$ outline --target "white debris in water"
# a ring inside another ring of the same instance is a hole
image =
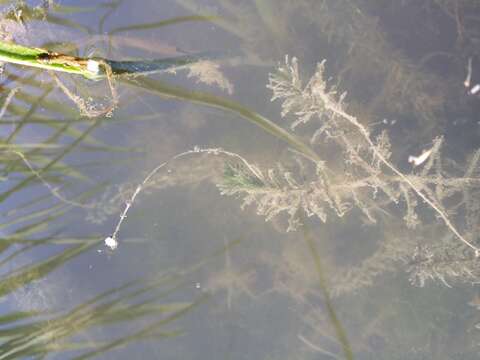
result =
[[[110,248],[111,250],[115,250],[118,246],[118,244],[117,240],[111,237],[106,237],[104,241],[106,246]]]
[[[422,154],[417,157],[418,156],[409,156],[408,161],[409,163],[413,163],[414,166],[418,166],[425,162],[428,158],[432,152],[433,148],[423,152]]]
[[[94,60],[89,59],[87,62],[87,67],[88,71],[92,72],[96,74],[98,74],[100,69],[99,64],[99,62]]]
[[[480,84],[476,84],[475,86],[470,89],[470,94],[473,95],[474,95],[480,91]]]

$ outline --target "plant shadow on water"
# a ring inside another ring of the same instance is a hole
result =
[[[479,109],[480,67],[480,6],[469,0],[407,1],[298,0],[279,6],[275,0],[217,0],[207,3],[189,0],[141,1],[133,7],[128,1],[95,2],[88,6],[73,6],[52,0],[35,2],[1,1],[0,57],[2,61],[0,123],[2,225],[0,248],[0,359],[32,358],[199,359],[478,359],[480,224],[479,129],[474,116]],[[419,37],[414,44],[404,39]]]

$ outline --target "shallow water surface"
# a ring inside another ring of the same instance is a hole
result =
[[[152,73],[108,76],[95,82],[76,75],[5,63],[1,74],[2,102],[0,123],[2,140],[0,274],[0,359],[337,359],[478,359],[480,304],[478,255],[480,246],[479,95],[474,89],[480,81],[480,10],[475,1],[449,1],[303,0],[279,2],[272,0],[64,1],[2,2],[2,40],[85,58],[140,62],[168,58],[177,61],[176,66]],[[186,55],[195,61],[179,66],[178,59]]]

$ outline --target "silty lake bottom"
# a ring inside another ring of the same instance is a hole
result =
[[[49,1],[1,1],[0,56],[2,60],[0,114],[1,140],[0,359],[370,359],[478,359],[480,350],[480,140],[480,4],[473,0],[312,0],[280,1],[271,0]]]

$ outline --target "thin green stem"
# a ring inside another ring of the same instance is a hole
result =
[[[95,61],[87,59],[74,57],[51,52],[47,50],[39,48],[28,47],[5,41],[0,41],[0,61],[8,63],[11,63],[48,70],[64,72],[81,75],[90,79],[96,79],[99,75],[98,71],[92,63],[88,64],[89,61]]]
[[[324,273],[320,256],[314,239],[310,230],[303,220],[304,224],[302,228],[304,238],[314,262],[318,277],[319,286],[323,294],[328,316],[334,328],[337,338],[341,345],[344,356],[346,360],[353,360],[354,356],[345,330],[338,317],[331,298],[327,280]]]
[[[171,58],[158,59],[134,61],[118,61],[101,58],[78,57],[54,52],[40,48],[29,47],[6,41],[0,41],[0,62],[10,63],[43,69],[58,72],[64,72],[83,76],[88,79],[97,80],[102,78],[109,77],[109,72],[112,75],[124,75],[147,74],[160,72],[185,66],[199,61],[202,56],[196,55],[184,55]]]

